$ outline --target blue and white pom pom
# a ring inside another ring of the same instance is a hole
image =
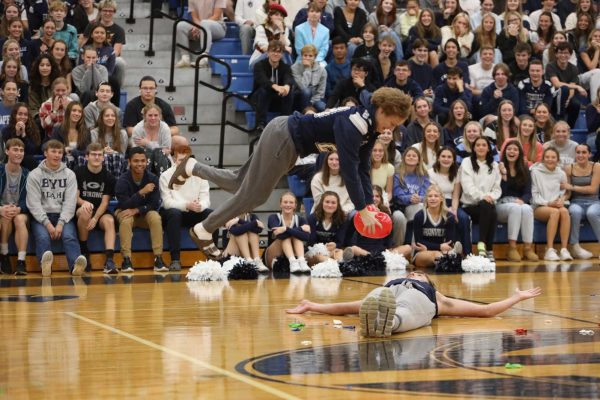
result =
[[[308,250],[305,254],[306,259],[307,258],[311,258],[320,255],[328,257],[329,256],[329,252],[325,244],[321,243],[317,243],[312,246],[308,246]]]
[[[342,274],[339,268],[338,262],[332,259],[329,259],[325,261],[317,264],[312,268],[311,275],[312,278],[341,278]]]
[[[236,264],[241,263],[245,261],[246,260],[242,258],[237,256],[231,256],[229,259],[224,262],[223,263],[222,268],[225,274],[229,274],[229,273],[233,268]]]
[[[464,272],[472,272],[476,273],[483,272],[494,272],[496,269],[496,263],[492,262],[486,257],[481,256],[477,255],[470,255],[462,260],[461,267]]]
[[[193,281],[220,281],[227,280],[227,274],[222,268],[220,263],[212,260],[206,261],[200,261],[196,262],[192,268],[191,267],[186,276],[188,280]]]
[[[385,261],[387,270],[406,270],[406,268],[409,263],[406,259],[403,254],[395,253],[388,250],[386,250],[382,253]]]

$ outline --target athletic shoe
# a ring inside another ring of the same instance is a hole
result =
[[[157,272],[167,272],[170,270],[169,269],[164,263],[161,256],[159,255],[155,257],[154,264],[154,271]]]
[[[488,250],[486,255],[489,260],[493,263],[495,263],[495,259],[494,254],[492,250]]]
[[[483,242],[479,242],[477,245],[478,256],[487,257],[487,253],[485,245]]]
[[[361,335],[365,337],[386,337],[392,335],[393,319],[396,309],[396,300],[392,292],[389,288],[384,288],[377,296],[370,296],[365,299],[360,306],[359,315]]]
[[[0,255],[0,269],[3,274],[12,274],[12,267],[10,262],[10,258],[8,254],[4,255]]]
[[[573,260],[573,258],[567,248],[562,248],[560,251],[560,260],[564,261],[568,261]]]
[[[73,276],[81,276],[85,272],[87,264],[87,260],[86,260],[85,256],[81,255],[79,256],[78,256],[74,263],[72,272],[71,272]]]
[[[299,268],[300,268],[299,272],[306,273],[306,272],[310,273],[311,269],[308,265],[306,259],[302,258],[303,259],[298,259]]]
[[[130,273],[134,272],[134,267],[133,269],[132,263],[130,257],[124,257],[121,266],[121,272],[124,273]]]
[[[513,262],[519,262],[521,261],[521,257],[517,249],[515,248],[509,248],[507,255],[507,260]]]
[[[344,262],[348,262],[352,260],[354,256],[353,250],[351,247],[347,247],[343,250],[342,257]]]
[[[42,275],[43,277],[47,277],[51,276],[51,271],[53,260],[53,253],[50,251],[46,251],[45,253],[44,251],[41,261],[41,265]]]
[[[180,163],[175,170],[169,182],[168,187],[169,189],[173,189],[175,184],[180,186],[183,185],[190,176],[187,171],[187,165],[190,160],[190,156],[186,156]]]
[[[181,59],[175,64],[175,67],[178,68],[187,68],[191,66],[192,66],[189,55],[182,55]]]
[[[180,261],[178,260],[172,260],[172,261],[169,267],[169,271],[181,271],[182,267]]]
[[[560,258],[554,248],[548,248],[545,253],[544,258],[544,260],[549,261],[560,261]]]
[[[571,254],[577,259],[582,259],[586,260],[592,258],[593,256],[594,255],[590,252],[581,247],[579,244],[576,244],[571,246]]]
[[[27,275],[25,260],[18,260],[16,266],[16,270],[15,275]]]
[[[118,271],[116,266],[113,260],[111,259],[107,259],[103,271],[104,274],[118,274]]]
[[[254,258],[254,262],[259,273],[267,273],[270,271],[268,267],[264,264],[261,258],[256,258],[255,260]]]
[[[298,273],[303,272],[299,260],[295,259],[289,261],[290,267],[289,265],[290,271],[290,273]]]

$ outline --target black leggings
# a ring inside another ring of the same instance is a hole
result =
[[[479,241],[483,241],[486,246],[486,250],[492,250],[494,241],[495,231],[497,227],[497,216],[495,204],[491,204],[485,200],[481,200],[478,204],[466,206],[464,208],[465,212],[469,215],[474,223],[478,223],[479,227]]]

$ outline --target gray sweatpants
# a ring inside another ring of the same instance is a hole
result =
[[[222,226],[229,220],[245,212],[250,212],[267,201],[273,190],[281,178],[294,166],[297,159],[297,153],[287,126],[288,116],[282,116],[276,118],[268,124],[262,133],[253,153],[243,166],[239,170],[217,169],[197,161],[192,174],[215,183],[222,189],[234,194],[231,198],[218,206],[202,223],[203,227],[209,232],[213,232]]]
[[[395,333],[404,332],[430,325],[432,320],[435,316],[436,306],[425,294],[414,288],[409,281],[404,285],[394,285],[389,287],[396,299],[396,309],[394,318],[392,331]],[[379,287],[370,292],[368,296],[377,296],[385,287]]]

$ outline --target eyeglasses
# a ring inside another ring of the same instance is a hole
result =
[[[114,13],[117,11],[113,9],[102,9],[101,12],[110,13]]]
[[[105,155],[102,153],[89,153],[88,156],[91,157],[102,157]]]

